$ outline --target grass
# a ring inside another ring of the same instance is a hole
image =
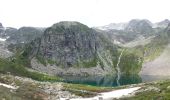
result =
[[[151,42],[146,45],[142,46],[141,44],[141,46],[137,46],[133,48],[124,48],[126,49],[123,54],[119,65],[121,69],[121,72],[124,74],[138,74],[141,69],[142,65],[142,63],[154,60],[156,58],[161,54],[168,43],[168,41],[166,37],[162,36],[156,36],[158,37],[154,38]]]
[[[32,84],[27,83],[20,85],[20,86],[16,91],[16,95],[20,97],[24,98],[24,100],[26,99],[27,100],[42,100],[47,99],[47,94],[38,87],[37,84]]]
[[[25,66],[21,65],[25,62],[19,62],[22,60],[15,59],[10,62],[10,61],[4,59],[0,59],[0,73],[10,73],[14,75],[22,76],[34,79],[40,81],[57,81],[62,79],[56,76],[50,76],[46,74],[35,72],[31,72],[26,69]]]
[[[136,93],[135,96],[125,98],[119,99],[122,100],[170,100],[170,80],[166,80],[168,81],[157,82],[153,83],[155,82],[145,84],[145,89],[147,89],[149,87],[153,87],[159,89],[157,90],[149,90],[141,92]]]
[[[29,82],[24,82],[20,80],[16,79],[13,77],[6,75],[2,77],[0,77],[0,82],[8,84],[14,84],[18,86],[19,86],[19,88],[15,90],[12,90],[2,86],[0,86],[0,98],[3,100],[43,100],[49,96],[38,86],[40,85],[35,83]]]
[[[88,85],[78,84],[69,84],[66,83],[62,85],[67,89],[71,89],[82,90],[87,91],[101,93],[99,92],[104,92],[109,91],[114,89],[111,87],[101,87]]]
[[[120,64],[119,64],[121,71],[122,74],[126,74],[126,75],[130,74],[128,75],[133,74],[138,74],[142,66],[143,60],[140,56],[135,54],[136,53],[131,52],[131,50],[125,49],[120,60]]]
[[[94,67],[97,65],[97,58],[95,58],[87,62],[85,61],[78,62],[80,63],[84,66],[83,67],[87,68]]]
[[[45,67],[47,64],[46,60],[42,57],[38,55],[37,54],[36,58],[39,62],[40,63],[44,65]]]
[[[144,59],[145,63],[147,61],[152,61],[153,60],[161,54],[161,51],[162,53],[164,49],[168,43],[168,41],[167,37],[161,36],[159,36],[154,39],[148,44],[144,47]]]
[[[0,96],[1,100],[23,100],[23,99],[10,91],[11,90],[2,86],[0,86]]]
[[[100,87],[88,85],[76,84],[69,84],[65,83],[63,84],[64,90],[65,90],[70,92],[76,95],[84,97],[91,97],[97,95],[97,93],[110,91],[114,89],[111,87]]]

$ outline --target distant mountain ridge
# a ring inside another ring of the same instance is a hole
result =
[[[18,29],[10,27],[3,27],[2,23],[0,23],[0,38],[2,38],[6,39],[6,41],[13,44],[22,43],[27,43],[42,35],[42,34],[44,30],[43,28],[26,27],[22,27]]]
[[[112,40],[112,42],[119,45],[123,45],[129,42],[139,40],[137,39],[141,40],[142,38],[145,39],[154,37],[162,33],[165,33],[163,32],[170,22],[168,19],[166,19],[162,21],[157,23],[153,23],[146,19],[133,19],[128,22],[126,23],[117,24],[115,23],[100,27],[97,27],[93,28],[99,31],[102,31],[107,38],[108,36],[108,39]],[[120,28],[120,26],[124,26],[122,27]],[[138,43],[137,41],[135,44]],[[118,25],[119,27],[117,27]],[[141,42],[140,44],[142,44]]]
[[[95,27],[95,28],[103,30],[114,30],[112,29],[119,30],[124,30],[127,26],[128,28],[128,24],[132,21],[136,20],[137,21],[143,21],[141,20],[145,21],[150,25],[151,25],[152,28],[159,28],[157,27],[162,28],[166,28],[167,26],[170,22],[168,19],[166,19],[162,21],[155,23],[153,23],[146,19],[141,19],[143,20],[137,19],[133,19],[128,22],[126,22],[122,23],[124,22],[120,23],[113,23],[107,24],[109,25]]]

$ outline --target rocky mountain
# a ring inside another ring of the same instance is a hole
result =
[[[7,28],[5,32],[6,32],[6,36],[10,37],[6,40],[9,42],[13,44],[22,43],[27,43],[33,40],[38,37],[39,37],[43,34],[43,30],[38,29],[33,27],[22,27],[17,30],[13,28]]]
[[[27,27],[22,27],[18,29],[10,27],[3,27],[3,26],[0,22],[0,38],[2,38],[6,40],[6,42],[10,43],[11,44],[26,43],[30,42],[36,38],[41,36],[43,34],[44,28]]]
[[[41,36],[43,33],[44,29],[40,28],[28,27],[22,27],[19,29],[14,28],[10,27],[4,27],[1,23],[0,26],[0,53],[1,51],[0,57],[4,58],[8,57],[12,55],[12,52],[15,52],[19,50],[17,49],[22,49],[22,48],[25,44],[30,42],[36,38]]]
[[[108,26],[110,25],[103,26],[103,30],[102,27],[96,27],[95,29],[99,31],[100,30],[104,33],[106,34],[104,35],[108,35],[107,37],[112,40],[112,42],[116,44],[123,45],[129,42],[132,42],[138,40],[145,39],[149,39],[158,35],[162,33],[165,29],[165,28],[169,22],[169,20],[165,20],[158,23],[154,23],[156,24],[150,22],[149,20],[145,19],[140,20],[138,19],[133,19],[127,23],[121,24],[110,24],[111,27],[111,25],[115,26],[113,25],[119,26],[123,25],[123,27],[121,29],[117,28],[113,28]]]
[[[160,22],[155,23],[153,24],[153,28],[166,28],[170,22],[168,19],[166,19]]]
[[[102,30],[91,28],[85,25],[78,22],[73,22],[65,21],[57,23],[48,28],[43,31],[36,28],[28,27],[23,27],[17,30],[10,28],[8,33],[6,27],[6,34],[11,32],[10,36],[6,41],[16,44],[23,43],[22,48],[25,49],[21,52],[22,58],[27,59],[27,64],[30,63],[30,67],[38,71],[43,72],[50,74],[56,75],[100,75],[113,74],[117,74],[119,65],[122,73],[130,74],[132,71],[134,74],[139,72],[143,61],[145,58],[143,57],[151,57],[152,53],[154,56],[154,50],[162,48],[162,46],[156,44],[164,44],[164,41],[160,40],[158,41],[154,38],[160,36],[154,32],[157,32],[152,28],[151,23],[147,20],[131,20],[127,25],[124,30]],[[137,40],[142,40],[149,37],[152,37],[145,43],[141,43],[135,42],[135,46],[128,47],[124,48],[124,46],[119,44],[125,44],[131,42],[134,40],[139,41]],[[162,30],[160,33],[164,33]],[[147,47],[147,50],[143,49]],[[147,54],[145,55],[145,51]]]
[[[96,74],[100,75],[101,74],[115,73],[114,65],[113,63],[113,59],[116,59],[113,55],[116,50],[112,43],[108,41],[105,37],[98,33],[94,30],[78,22],[71,22],[63,21],[65,22],[60,22],[46,29],[42,37],[32,41],[26,49],[23,55],[28,54],[28,55],[31,60],[32,67],[37,70],[43,71],[55,74],[63,74],[61,73],[68,74],[88,74],[94,75]],[[48,67],[44,67],[46,70],[44,70],[42,66],[47,66],[51,67],[47,70],[46,68],[48,68]],[[37,61],[38,62],[39,62],[44,65],[42,65],[38,65]],[[48,71],[50,70],[51,72]]]
[[[126,28],[125,27],[125,31],[133,32],[137,34],[148,34],[152,33],[152,29],[151,22],[147,20],[131,20],[128,24]]]
[[[143,20],[137,19],[133,19],[128,22],[120,23],[111,23],[107,25],[103,26],[93,27],[96,29],[105,30],[103,31],[114,30],[125,30],[125,29],[137,27],[144,26],[145,23],[145,25],[148,24],[153,28],[163,28],[163,29],[167,27],[170,22],[168,19],[166,19],[162,21],[155,23],[153,23],[146,19],[141,19]],[[139,26],[136,26],[137,25]]]
[[[0,22],[0,58],[7,58],[13,55],[12,54],[7,48],[7,45],[9,45],[5,42],[6,40],[5,36],[4,38],[5,31],[5,27],[3,27],[3,26]]]

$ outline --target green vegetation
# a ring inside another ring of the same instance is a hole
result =
[[[132,97],[123,98],[120,100],[169,100],[170,98],[170,81],[163,81],[161,82],[154,82],[145,84],[145,87],[144,85],[143,89],[147,89],[147,91],[140,92],[136,93],[136,95]]]
[[[88,85],[78,84],[70,84],[64,83],[63,86],[67,89],[72,89],[83,90],[87,91],[101,93],[99,92],[104,92],[109,91],[114,89],[111,87],[101,87]]]
[[[55,64],[57,64],[57,61],[54,61],[50,59],[48,59],[47,62],[52,65]]]
[[[160,55],[162,51],[163,51],[165,47],[168,43],[168,41],[167,37],[159,36],[157,37],[144,47],[144,59],[145,61],[149,61],[153,60]]]
[[[39,62],[40,63],[44,65],[45,67],[47,64],[46,60],[42,57],[43,56],[38,55],[37,54],[36,58]]]
[[[3,100],[43,100],[49,96],[40,88],[40,84],[38,83],[34,83],[30,81],[29,83],[29,81],[27,82],[21,81],[23,80],[19,80],[15,78],[13,77],[15,76],[10,75],[6,75],[0,74],[3,76],[1,77],[0,78],[0,82],[7,84],[14,84],[20,87],[15,90],[14,91],[5,87],[1,86],[0,87],[0,98]]]
[[[14,75],[22,76],[31,78],[36,80],[43,81],[56,81],[60,80],[60,78],[53,76],[49,76],[49,75],[36,72],[31,72],[26,69],[23,65],[25,63],[27,63],[23,61],[25,60],[22,60],[22,56],[21,59],[17,58],[18,59],[12,59],[14,60],[10,61],[4,59],[0,59],[0,73],[10,73]]]
[[[16,95],[19,97],[21,97],[25,100],[42,100],[47,99],[48,95],[43,91],[39,88],[37,84],[23,83],[25,84],[21,84],[20,86],[16,91]]]
[[[2,86],[0,86],[0,96],[1,100],[22,100],[22,98],[11,92],[9,91],[11,90]]]
[[[75,94],[79,96],[86,97],[88,97],[95,96],[97,93],[110,91],[114,89],[110,87],[100,87],[88,85],[76,84],[69,84],[65,83],[63,84],[64,90],[65,90]]]
[[[120,64],[119,64],[121,71],[122,74],[130,75],[131,74],[138,74],[141,69],[143,61],[142,58],[141,58],[137,55],[136,55],[133,53],[129,52],[129,50],[125,50],[122,55],[121,59],[120,60]]]
[[[97,58],[96,58],[92,59],[93,60],[86,62],[87,61],[78,62],[80,63],[84,66],[83,67],[87,68],[94,67],[97,65]]]
[[[133,48],[126,48],[126,49],[123,53],[120,63],[121,72],[124,74],[135,74],[139,73],[140,69],[141,71],[142,63],[145,62],[151,61],[153,60],[161,54],[168,43],[168,40],[166,36],[162,35],[161,35],[159,36],[158,36],[151,41],[151,42],[146,45],[142,46],[141,44],[141,46],[137,46]],[[119,51],[119,55],[120,53],[122,49]]]

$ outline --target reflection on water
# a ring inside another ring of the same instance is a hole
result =
[[[80,84],[84,84],[96,86],[117,86],[116,77],[114,76],[85,76],[87,77],[83,76],[85,77],[79,76],[63,76],[61,77],[65,79],[64,83],[65,82],[72,83]],[[131,84],[140,83],[142,82],[141,78],[137,75],[121,75],[120,81],[120,85],[124,85]]]
[[[116,77],[116,75],[112,75],[114,76],[83,76],[85,77],[81,76],[62,76],[63,79],[65,79],[64,82],[71,83],[79,84],[83,84],[97,86],[109,86],[107,87],[113,86],[117,86]],[[120,85],[136,84],[138,83],[145,82],[149,82],[153,81],[162,80],[170,79],[170,76],[158,76],[144,75],[138,76],[140,75],[121,75],[120,81]]]

